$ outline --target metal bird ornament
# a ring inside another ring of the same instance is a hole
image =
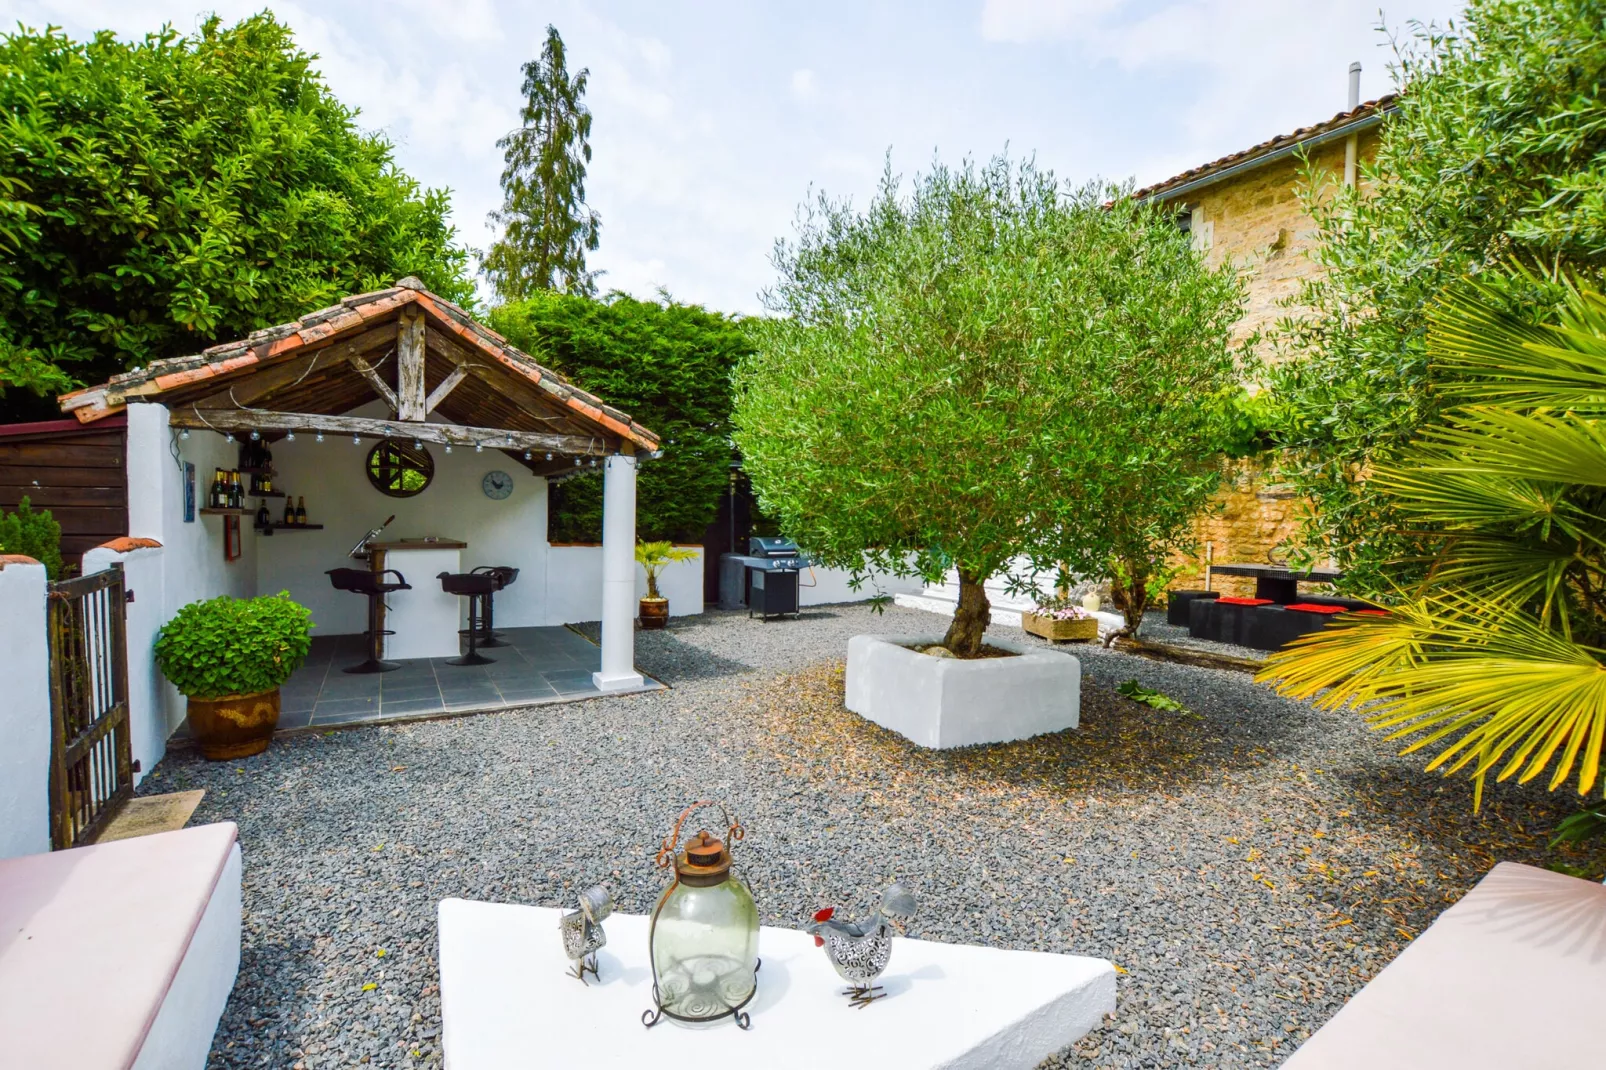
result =
[[[574,963],[568,974],[584,981],[587,972],[600,980],[595,953],[606,944],[606,935],[600,923],[612,913],[613,903],[610,893],[605,886],[598,885],[583,892],[579,897],[579,910],[561,916],[560,927],[565,955]]]
[[[813,935],[817,946],[823,947],[835,970],[850,986],[843,991],[854,1007],[861,1008],[887,994],[873,981],[883,973],[890,959],[894,928],[901,933],[904,925],[913,918],[916,907],[915,897],[896,882],[885,890],[875,911],[862,922],[836,921],[834,906],[817,911],[806,930]]]

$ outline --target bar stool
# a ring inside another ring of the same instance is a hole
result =
[[[382,660],[383,637],[395,632],[380,628],[380,611],[386,595],[392,591],[412,589],[401,573],[393,569],[378,571],[342,567],[326,571],[334,589],[365,595],[368,599],[368,628],[363,634],[368,639],[369,655],[366,661],[341,671],[354,674],[387,672],[400,668],[400,663]],[[394,575],[395,582],[384,581],[384,575]]]
[[[478,638],[478,646],[484,648],[506,647],[510,645],[502,634],[494,631],[494,592],[484,595],[482,628]],[[497,577],[496,591],[500,591],[511,585],[517,578],[520,569],[510,566],[481,566],[471,570],[471,574],[491,574]],[[470,629],[461,629],[458,634],[468,636]]]
[[[469,647],[467,653],[459,657],[446,660],[445,664],[457,666],[471,666],[491,664],[496,661],[477,652],[478,637],[485,632],[486,606],[499,583],[499,577],[491,572],[477,572],[454,574],[443,571],[437,576],[445,593],[469,597],[469,627],[466,631]]]

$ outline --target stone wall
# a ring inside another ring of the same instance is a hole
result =
[[[1256,352],[1268,361],[1276,357],[1270,336],[1278,320],[1298,310],[1289,306],[1304,282],[1322,270],[1312,257],[1319,240],[1313,219],[1304,211],[1296,192],[1302,164],[1296,157],[1286,157],[1176,199],[1193,210],[1192,227],[1196,246],[1206,250],[1210,265],[1230,262],[1238,266],[1247,282],[1247,305],[1234,336],[1235,345],[1259,332]],[[1199,547],[1195,573],[1177,578],[1174,588],[1201,588],[1205,547],[1213,543],[1214,561],[1264,563],[1274,548],[1297,533],[1303,513],[1302,504],[1286,486],[1275,483],[1274,461],[1245,460],[1232,463],[1226,485],[1216,498],[1218,509],[1196,521],[1195,534]],[[1341,140],[1316,148],[1312,160],[1341,184],[1346,144]],[[1212,588],[1236,595],[1253,594],[1253,580],[1218,576]],[[1368,160],[1376,149],[1376,128],[1359,134],[1360,159]]]

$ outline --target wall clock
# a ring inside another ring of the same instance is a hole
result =
[[[511,476],[502,471],[491,471],[486,474],[482,481],[482,490],[487,497],[494,500],[502,500],[508,498],[512,492],[513,484]]]

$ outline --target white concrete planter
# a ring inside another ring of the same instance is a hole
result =
[[[989,639],[990,645],[1018,653],[1017,657],[964,660],[932,657],[915,651],[912,646],[941,642],[941,636],[903,637],[861,635],[850,638],[846,675],[846,707],[924,747],[940,749],[1021,739],[1079,726],[1080,662],[1072,655]]]

